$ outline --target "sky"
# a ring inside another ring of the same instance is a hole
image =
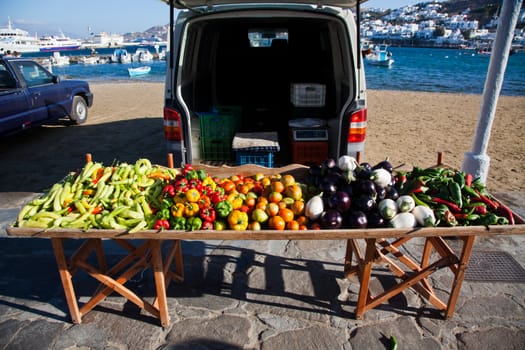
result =
[[[24,29],[32,35],[36,34],[39,36],[59,34],[61,30],[68,36],[79,38],[87,38],[92,33],[98,33],[102,32],[123,34],[131,32],[140,32],[156,25],[169,24],[169,6],[160,0],[89,0],[85,1],[71,0],[0,0],[0,27],[6,26],[9,16],[14,27]],[[370,0],[362,6],[368,7],[397,8],[407,5],[421,2],[424,0]]]

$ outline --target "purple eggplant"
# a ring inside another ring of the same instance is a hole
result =
[[[347,218],[350,227],[353,228],[366,228],[368,224],[368,222],[366,214],[361,211],[352,211],[354,212],[350,212]]]
[[[386,226],[386,223],[384,218],[377,212],[373,212],[367,215],[367,217],[368,227],[375,228],[381,228]]]
[[[343,216],[338,210],[334,209],[326,209],[322,214],[320,219],[321,227],[327,229],[337,229],[341,227],[343,223]]]
[[[345,212],[350,208],[351,204],[351,199],[349,195],[345,192],[343,191],[337,191],[337,192],[331,195],[328,199],[327,204],[329,208],[335,209],[341,212]]]
[[[352,200],[352,207],[358,211],[361,211],[365,213],[368,213],[372,211],[376,207],[376,203],[373,197],[362,195],[364,196],[360,196],[357,198]]]
[[[392,173],[393,169],[393,167],[391,163],[387,160],[382,161],[373,166],[373,170],[377,169],[382,168]]]

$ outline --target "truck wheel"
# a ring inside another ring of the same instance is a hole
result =
[[[74,96],[73,99],[71,111],[70,116],[71,121],[78,125],[83,124],[87,120],[88,112],[88,108],[86,103],[84,99],[80,96]]]

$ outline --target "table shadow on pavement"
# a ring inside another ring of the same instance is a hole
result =
[[[171,298],[188,301],[191,307],[192,299],[204,298],[208,295],[233,299],[251,304],[253,308],[275,308],[302,313],[314,313],[355,319],[354,311],[358,295],[353,295],[349,301],[341,302],[337,298],[341,291],[336,279],[343,279],[343,264],[338,262],[279,256],[231,245],[211,244],[201,241],[183,241],[185,280],[182,284],[173,283],[167,288],[168,306]],[[12,308],[60,321],[71,322],[50,241],[46,239],[12,238],[1,238],[0,243],[0,266],[4,272],[0,286],[0,316]],[[94,310],[112,313],[158,325],[158,320],[114,292]],[[431,318],[439,318],[439,314],[431,308],[409,306],[403,292],[375,309],[413,316],[422,314]],[[155,296],[155,282],[150,268],[140,272],[124,285],[151,302]],[[84,272],[79,271],[72,277],[80,308],[95,291],[99,283]],[[109,268],[125,255],[119,252],[119,246],[110,241],[103,241]],[[64,244],[66,256],[70,256],[81,244],[83,240],[66,240]],[[380,269],[377,280],[385,289],[395,283],[395,278],[381,274]],[[49,304],[61,312],[54,313],[35,306],[39,303]],[[95,256],[89,262],[96,265]],[[141,241],[135,240],[135,246]]]

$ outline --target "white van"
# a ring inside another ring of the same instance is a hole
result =
[[[364,151],[366,131],[366,87],[357,27],[352,10],[356,5],[357,0],[281,0],[268,2],[253,0],[190,0],[182,2],[168,0],[172,7],[165,98],[164,127],[168,150],[174,154],[176,164],[208,161],[235,161],[232,139],[238,132],[247,135],[263,132],[277,136],[278,149],[274,149],[272,165],[279,166],[292,163],[315,163],[328,157],[335,158],[344,154],[354,155]]]

